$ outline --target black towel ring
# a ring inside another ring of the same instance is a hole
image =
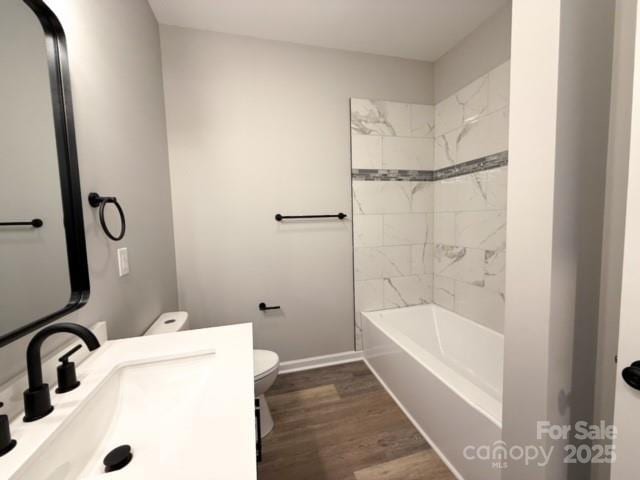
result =
[[[93,192],[89,194],[89,202],[92,207],[97,208],[99,207],[99,215],[100,223],[107,237],[114,241],[119,241],[124,237],[126,229],[126,222],[124,212],[122,208],[118,202],[116,197],[104,197],[99,195],[98,193]],[[121,222],[121,230],[118,236],[113,235],[108,228],[104,216],[104,212],[105,206],[110,203],[111,203],[117,208]]]

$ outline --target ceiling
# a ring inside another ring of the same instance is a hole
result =
[[[299,44],[430,61],[435,61],[508,2],[506,0],[149,0],[159,22],[165,24],[295,43]]]

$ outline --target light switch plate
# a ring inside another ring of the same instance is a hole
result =
[[[121,248],[117,249],[118,268],[120,277],[124,276],[129,274],[130,270],[129,265],[128,254],[128,250],[125,246],[125,248]]]

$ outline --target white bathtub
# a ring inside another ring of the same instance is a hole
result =
[[[364,345],[365,361],[427,440],[449,466],[458,478],[468,480],[491,480],[500,478],[500,472],[490,461],[468,460],[464,449],[469,446],[492,446],[501,438],[503,348],[502,335],[436,305],[424,305],[413,307],[363,313]]]

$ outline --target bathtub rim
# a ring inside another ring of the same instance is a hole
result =
[[[482,396],[486,396],[491,403],[496,402],[499,406],[499,414],[494,415],[470,399],[448,380],[426,363],[418,356],[408,348],[392,334],[379,325],[377,319],[370,316],[370,314],[377,314],[393,312],[395,310],[417,309],[427,307],[442,309],[444,308],[434,304],[424,304],[415,306],[387,309],[365,312],[360,312],[374,327],[387,337],[414,360],[427,370],[442,383],[459,397],[472,408],[481,414],[499,428],[502,429],[502,402],[494,398],[474,383],[448,365],[438,359],[428,352],[426,354],[433,357],[433,359],[443,365],[457,377],[461,378],[463,382],[470,384],[474,390],[478,390]],[[444,309],[449,313],[453,313],[462,319],[490,332],[490,333],[503,336],[503,335],[483,325],[479,324],[448,310]],[[365,343],[363,350],[366,359],[367,347]],[[417,345],[416,342],[405,336],[410,343]]]

